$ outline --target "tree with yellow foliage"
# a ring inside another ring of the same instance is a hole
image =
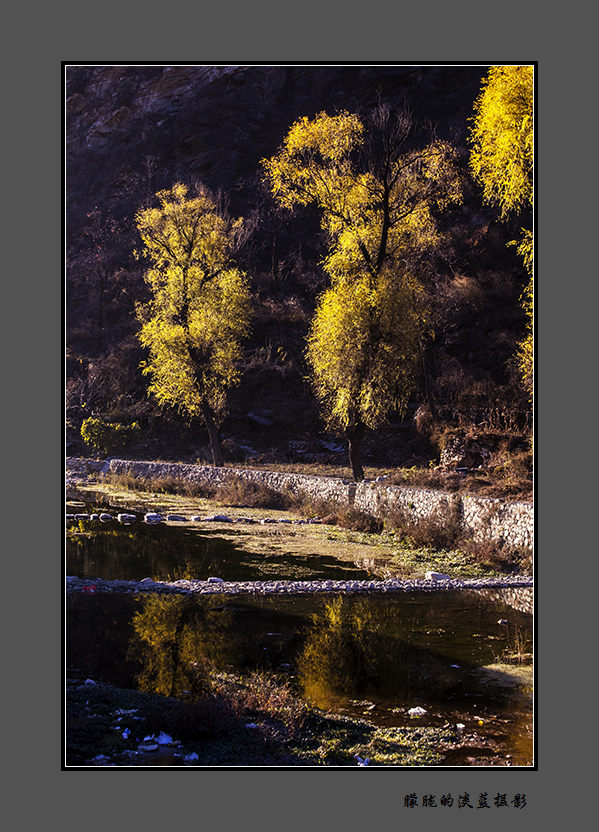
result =
[[[201,416],[208,432],[214,465],[223,465],[217,425],[226,411],[227,391],[239,378],[238,362],[241,356],[241,342],[249,331],[250,313],[250,295],[246,277],[235,265],[232,258],[243,237],[243,219],[232,220],[208,189],[198,184],[193,194],[186,185],[178,183],[169,189],[156,193],[160,206],[139,210],[135,219],[143,245],[141,255],[151,263],[144,276],[152,294],[148,302],[137,306],[137,313],[141,326],[138,336],[141,343],[149,352],[149,359],[141,366],[151,379],[149,390],[160,403],[174,407],[191,419]]]
[[[309,335],[307,351],[315,388],[329,425],[342,431],[348,439],[350,462],[355,480],[362,480],[361,444],[366,428],[377,428],[392,410],[403,411],[415,384],[425,319],[421,288],[414,274],[418,258],[441,241],[434,214],[462,197],[454,150],[448,143],[434,140],[422,147],[407,147],[414,123],[406,110],[394,114],[381,104],[367,122],[346,111],[333,116],[321,113],[312,119],[301,118],[290,129],[276,155],[262,161],[267,182],[276,201],[285,208],[314,205],[320,210],[321,224],[331,244],[322,265],[330,278],[330,288],[320,297]]]
[[[375,283],[362,276],[357,276],[351,281],[335,281],[319,300],[308,338],[307,357],[313,372],[313,383],[327,422],[334,429],[342,429],[348,441],[349,460],[354,478],[359,481],[364,478],[361,457],[361,445],[367,428],[376,429],[392,410],[402,411],[414,386],[414,378],[420,354],[420,341],[425,315],[421,302],[421,286],[412,275],[383,271]]]
[[[485,201],[498,207],[503,220],[533,207],[534,133],[533,129],[534,71],[531,65],[492,66],[483,82],[482,90],[474,105],[471,134],[472,147],[470,165],[475,178],[483,186],[483,197]],[[522,229],[521,241],[513,241],[522,257],[530,278],[522,299],[528,319],[528,334],[520,345],[519,360],[524,385],[531,396],[533,387],[533,271],[534,245],[532,229]]]

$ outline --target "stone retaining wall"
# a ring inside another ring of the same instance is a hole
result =
[[[400,511],[414,521],[438,520],[452,516],[458,520],[463,532],[478,540],[492,540],[532,551],[534,528],[533,505],[522,502],[510,502],[497,499],[454,494],[429,489],[386,485],[379,482],[365,481],[358,483],[343,478],[276,472],[245,468],[229,468],[178,463],[149,462],[114,459],[103,462],[68,457],[66,468],[74,473],[129,473],[141,478],[163,478],[170,477],[217,486],[221,485],[230,475],[267,486],[278,493],[291,494],[310,499],[336,502],[345,506],[352,506],[381,520],[392,511]]]
[[[514,587],[503,589],[499,591],[494,589],[483,589],[480,594],[495,601],[500,601],[521,612],[529,614],[534,614],[534,591],[531,585],[530,587]]]

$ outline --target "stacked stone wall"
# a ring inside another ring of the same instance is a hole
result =
[[[335,502],[343,506],[350,506],[378,518],[383,519],[396,510],[417,523],[433,519],[458,518],[462,531],[476,539],[502,542],[514,547],[533,550],[534,517],[532,504],[457,494],[428,489],[390,485],[368,481],[357,483],[341,478],[268,471],[246,468],[230,468],[176,463],[148,462],[114,459],[104,462],[67,458],[67,469],[75,472],[129,474],[142,478],[177,478],[219,487],[231,476],[267,486],[278,493],[289,494],[317,501]]]

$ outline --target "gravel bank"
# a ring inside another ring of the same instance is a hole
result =
[[[458,579],[433,581],[429,580],[403,580],[395,579],[363,581],[342,581],[338,580],[316,581],[260,581],[226,582],[220,579],[196,580],[180,580],[173,582],[160,582],[147,578],[141,581],[105,581],[98,579],[84,579],[67,575],[66,587],[67,593],[78,592],[90,593],[103,592],[112,592],[200,594],[224,594],[228,595],[245,594],[271,595],[276,594],[342,593],[389,593],[423,591],[432,592],[468,589],[502,589],[532,587],[534,581],[529,577]]]

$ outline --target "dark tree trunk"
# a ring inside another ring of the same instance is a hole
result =
[[[203,417],[208,433],[213,462],[213,465],[219,467],[223,467],[223,460],[219,432],[215,422],[211,408],[206,404],[202,408]]]
[[[364,480],[364,471],[362,465],[362,442],[365,432],[364,426],[360,423],[346,429],[346,436],[348,440],[348,452],[350,465],[354,479],[358,482]]]

